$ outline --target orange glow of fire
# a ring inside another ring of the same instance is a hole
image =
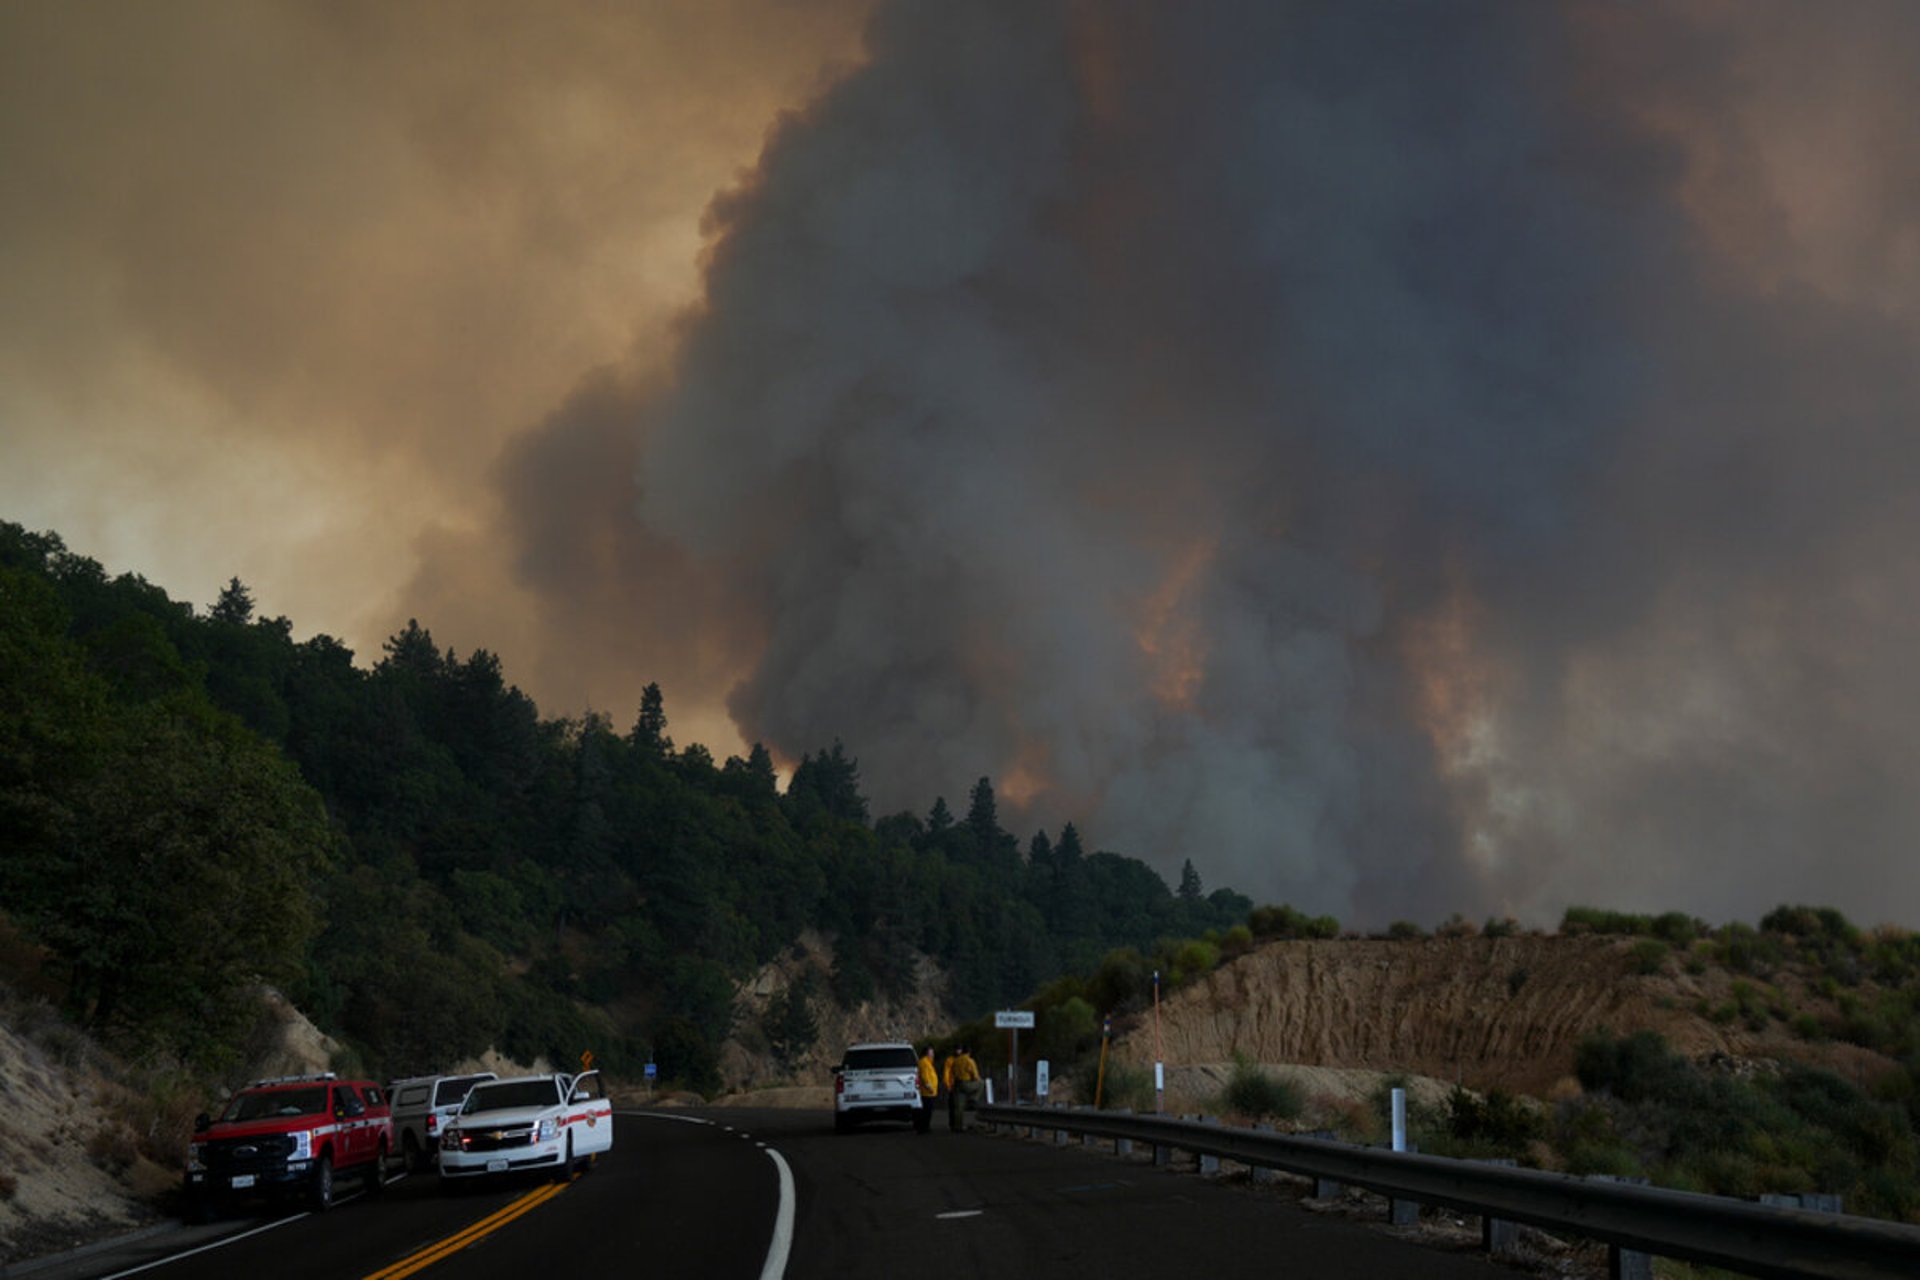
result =
[[[1167,575],[1143,603],[1143,616],[1134,636],[1153,673],[1149,687],[1154,697],[1170,710],[1190,710],[1205,674],[1206,644],[1198,622],[1181,606],[1213,560],[1217,547],[1213,539],[1193,542],[1176,557]]]
[[[1051,790],[1053,783],[1045,768],[1043,747],[1036,743],[1028,743],[1023,746],[1016,761],[1006,769],[996,784],[997,796],[1016,809],[1025,810],[1035,798]]]
[[[1489,746],[1494,678],[1490,667],[1476,651],[1475,637],[1483,622],[1483,609],[1457,573],[1452,589],[1439,610],[1410,626],[1405,645],[1406,665],[1413,676],[1419,723],[1435,746],[1437,758],[1445,771],[1456,776],[1483,762]]]

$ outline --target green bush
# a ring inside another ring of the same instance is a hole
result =
[[[1414,922],[1403,920],[1396,920],[1389,925],[1386,935],[1391,940],[1410,940],[1424,937],[1425,933],[1421,926]]]
[[[1628,955],[1629,967],[1632,972],[1642,975],[1654,975],[1662,972],[1670,952],[1669,944],[1654,938],[1644,938],[1637,941],[1629,948]]]
[[[1453,1137],[1480,1150],[1471,1153],[1479,1155],[1518,1155],[1533,1141],[1544,1136],[1546,1129],[1544,1117],[1533,1108],[1504,1090],[1496,1088],[1481,1097],[1457,1085],[1448,1098],[1447,1127]]]
[[[1097,1045],[1100,1037],[1100,1023],[1092,1004],[1078,996],[1072,996],[1060,1004],[1040,1010],[1036,1020],[1038,1024],[1034,1054],[1060,1063],[1075,1060]]]
[[[1121,1013],[1141,1008],[1151,999],[1151,980],[1152,966],[1136,948],[1128,947],[1109,951],[1102,959],[1094,976],[1088,983],[1087,998],[1096,1008]]]
[[[1603,1031],[1585,1038],[1576,1050],[1575,1072],[1583,1087],[1590,1092],[1607,1092],[1627,1103],[1653,1098],[1676,1099],[1688,1093],[1693,1071],[1685,1059],[1670,1051],[1663,1036],[1644,1029],[1622,1039]]]
[[[1576,905],[1568,907],[1563,914],[1560,932],[1569,935],[1588,933],[1612,935],[1645,936],[1653,933],[1654,921],[1650,916]]]
[[[1221,1096],[1222,1110],[1257,1119],[1274,1118],[1291,1120],[1298,1117],[1304,1109],[1304,1099],[1299,1089],[1291,1083],[1269,1075],[1244,1055],[1236,1054],[1234,1070]]]
[[[1102,1110],[1129,1110],[1144,1113],[1153,1111],[1156,1102],[1151,1069],[1144,1066],[1107,1060],[1103,1079],[1097,1059],[1088,1062],[1080,1071],[1076,1083],[1076,1094],[1085,1098],[1090,1104],[1096,1101]]]
[[[1173,951],[1169,985],[1176,987],[1205,975],[1217,967],[1220,957],[1219,947],[1207,941],[1195,939],[1180,943]]]
[[[1331,916],[1310,917],[1287,904],[1260,906],[1250,913],[1247,924],[1254,936],[1264,938],[1291,939],[1330,939],[1339,935],[1339,922]]]
[[[1651,923],[1652,935],[1676,947],[1687,948],[1707,930],[1705,923],[1682,912],[1667,912],[1655,918]]]

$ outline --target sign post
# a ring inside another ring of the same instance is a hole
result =
[[[1009,1097],[1010,1105],[1018,1105],[1019,1100],[1018,1089],[1018,1032],[1020,1028],[1032,1029],[1035,1024],[1035,1014],[1029,1010],[1003,1010],[995,1013],[995,1027],[1009,1029],[1010,1045],[1009,1080],[1010,1084]]]
[[[657,1066],[655,1062],[650,1061],[645,1064],[644,1075],[646,1081],[649,1101],[651,1101],[654,1083],[657,1076]]]
[[[1162,1045],[1160,1023],[1160,972],[1156,969],[1152,972],[1155,1048],[1154,1081],[1156,1114],[1164,1113],[1164,1053]]]

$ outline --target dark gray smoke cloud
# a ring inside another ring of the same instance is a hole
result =
[[[604,643],[701,688],[737,671],[727,704],[742,734],[789,756],[844,738],[882,812],[959,796],[984,773],[1020,822],[1078,821],[1097,843],[1363,923],[1509,910],[1549,918],[1571,900],[1732,916],[1810,898],[1874,919],[1920,916],[1914,582],[1918,178],[1911,136],[1919,20],[1904,6],[1863,6],[1842,19],[1785,5],[1719,11],[1610,5],[1050,4],[885,4],[871,21],[866,64],[776,128],[756,168],[712,206],[704,303],[686,319],[670,379],[644,388],[589,390],[520,446],[508,480],[527,579]],[[1840,137],[1866,148],[1850,165],[1821,144]]]

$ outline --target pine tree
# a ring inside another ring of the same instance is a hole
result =
[[[657,756],[671,755],[673,750],[672,740],[665,735],[668,721],[664,708],[664,697],[657,682],[650,682],[643,691],[640,707],[632,735],[633,743],[647,753]]]
[[[950,829],[955,821],[944,796],[937,797],[927,817],[927,826],[929,833],[936,836]]]
[[[1199,903],[1203,897],[1202,882],[1190,859],[1184,860],[1176,896],[1184,903],[1195,904]]]
[[[250,592],[237,577],[233,577],[222,591],[217,601],[211,608],[209,616],[214,621],[244,626],[251,621],[254,611],[254,603]]]

